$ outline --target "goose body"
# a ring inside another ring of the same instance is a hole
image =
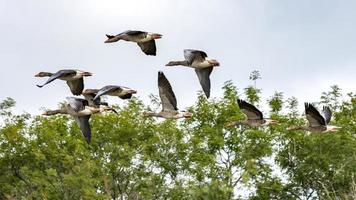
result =
[[[304,126],[298,126],[289,128],[288,130],[304,130],[312,132],[317,132],[321,133],[330,132],[334,132],[339,131],[340,127],[329,125],[332,116],[332,112],[328,106],[324,106],[321,114],[313,105],[309,103],[305,103],[305,110],[306,118],[308,122],[308,124]]]
[[[156,48],[155,39],[159,39],[163,36],[162,35],[157,33],[152,33],[141,31],[133,31],[129,30],[116,35],[108,35],[107,33],[107,39],[104,43],[112,43],[121,40],[138,43],[137,44],[146,55],[151,55],[155,56],[156,54]]]
[[[263,126],[267,125],[276,124],[277,122],[276,120],[268,119],[263,117],[263,113],[253,105],[243,100],[239,99],[238,98],[237,102],[240,109],[246,116],[247,118],[244,120],[239,121],[235,122],[232,122],[231,125],[242,125],[255,126],[253,127],[259,126]]]
[[[132,95],[137,93],[137,91],[129,88],[128,87],[112,85],[108,85],[106,86],[105,86],[100,89],[88,89],[84,90],[87,91],[91,90],[91,91],[96,93],[96,94],[93,99],[93,101],[97,101],[101,96],[106,95],[112,96],[116,96],[122,99],[131,99]]]
[[[143,115],[147,116],[162,117],[160,118],[170,119],[189,118],[193,115],[192,114],[188,112],[179,112],[177,106],[177,101],[175,95],[169,82],[162,71],[158,71],[158,81],[159,95],[161,100],[162,106],[162,110],[158,113],[151,112],[147,112]]]
[[[179,65],[194,68],[199,80],[201,86],[207,98],[211,97],[210,96],[210,87],[211,89],[210,75],[214,67],[220,66],[219,62],[213,59],[209,59],[204,51],[189,49],[185,49],[184,52],[184,56],[185,60],[181,61],[171,61],[165,66],[175,66]]]
[[[37,85],[37,87],[41,88],[57,79],[65,81],[69,87],[73,95],[80,95],[82,92],[84,88],[84,82],[83,77],[90,76],[92,76],[92,73],[79,70],[73,70],[69,69],[71,70],[59,70],[59,71],[55,73],[45,72],[40,72],[34,76],[37,77],[49,77],[47,81],[42,85]]]
[[[63,107],[59,109],[55,110],[48,110],[42,114],[46,116],[60,114],[68,114],[75,118],[75,119],[83,134],[83,135],[88,143],[92,142],[91,141],[91,130],[89,122],[89,120],[92,114],[103,112],[109,110],[111,110],[111,108],[104,106],[97,107],[93,107],[89,106],[88,101],[84,99],[72,97],[68,97],[67,99],[68,103]]]

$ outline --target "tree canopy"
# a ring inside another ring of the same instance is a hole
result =
[[[356,199],[356,95],[351,93],[343,97],[339,86],[332,86],[330,91],[321,93],[320,105],[330,105],[334,112],[331,124],[342,126],[342,131],[335,133],[317,134],[304,131],[287,131],[287,126],[305,124],[303,113],[298,112],[298,102],[296,97],[285,98],[282,92],[277,92],[264,102],[270,107],[263,113],[279,121],[278,125],[257,128],[244,126],[228,127],[228,122],[245,118],[237,105],[237,97],[261,104],[261,89],[249,86],[240,94],[231,81],[227,81],[223,88],[224,97],[208,100],[202,95],[198,95],[196,103],[187,109],[193,113],[193,117],[186,120],[157,120],[153,118],[145,118],[142,113],[156,108],[154,97],[152,105],[146,105],[139,99],[133,98],[123,106],[116,106],[119,115],[112,114],[92,115],[91,122],[93,136],[91,145],[86,143],[74,119],[67,116],[54,116],[50,117],[32,116],[27,113],[16,115],[11,110],[15,105],[15,101],[10,98],[2,100],[0,104],[0,113],[2,120],[0,127],[0,199]]]

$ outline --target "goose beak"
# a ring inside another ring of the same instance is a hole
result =
[[[155,33],[153,34],[152,35],[153,39],[158,39],[162,38],[162,35],[160,34]]]
[[[138,92],[135,90],[131,90],[133,89],[129,90],[129,93],[132,94],[136,94]]]
[[[82,75],[87,77],[88,76],[92,76],[93,74],[89,72],[83,72]]]
[[[208,60],[208,62],[212,65],[218,67],[216,66],[220,66],[220,63],[216,60]]]

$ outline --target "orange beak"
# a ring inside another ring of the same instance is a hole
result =
[[[152,37],[155,39],[159,39],[162,38],[163,35],[155,33],[153,35],[152,33]]]
[[[214,66],[220,66],[220,63],[216,60],[209,60],[208,62]]]

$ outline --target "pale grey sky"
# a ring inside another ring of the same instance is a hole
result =
[[[63,81],[56,81],[40,89],[34,86],[46,80],[33,77],[39,71],[55,71],[65,68],[75,68],[93,72],[95,76],[85,79],[86,88],[95,88],[110,84],[124,85],[138,90],[138,94],[147,104],[149,93],[157,94],[157,71],[162,69],[171,83],[178,100],[178,107],[182,109],[196,102],[196,92],[201,89],[194,70],[182,67],[169,68],[164,66],[168,61],[183,58],[183,49],[188,48],[205,50],[209,57],[219,60],[222,65],[211,74],[212,88],[211,97],[220,97],[222,93],[221,89],[224,81],[232,79],[236,87],[243,88],[251,83],[248,79],[249,73],[256,69],[261,72],[263,79],[258,82],[258,86],[262,87],[264,100],[276,91],[281,91],[287,96],[296,96],[300,102],[318,100],[322,91],[328,90],[330,85],[337,84],[346,92],[355,91],[356,59],[356,1],[350,0],[331,1],[327,0],[183,0],[176,1],[160,0],[149,1],[139,0],[124,1],[120,0],[97,1],[93,0],[63,0],[59,1],[37,0],[0,0],[0,61],[1,65],[0,98],[11,97],[17,101],[17,111],[25,111],[35,114],[40,113],[39,107],[53,108],[67,96],[71,95],[69,89]],[[158,52],[156,57],[144,55],[136,44],[121,41],[113,44],[104,44],[105,33],[116,34],[129,29],[163,33],[163,38],[157,41]],[[122,101],[110,97],[108,102],[113,103]]]

